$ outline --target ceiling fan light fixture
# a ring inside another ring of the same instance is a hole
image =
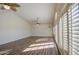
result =
[[[10,9],[10,6],[6,5],[3,5],[4,8],[8,10]]]

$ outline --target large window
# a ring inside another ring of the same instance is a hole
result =
[[[77,4],[73,4],[72,7],[72,54],[79,54],[79,5]]]
[[[67,23],[68,25],[67,21],[68,23],[67,18],[67,11],[63,16],[63,20],[62,18],[63,24],[63,29],[62,27],[63,31],[63,42],[64,54],[67,54],[68,52],[68,30]]]
[[[56,28],[59,29],[57,31],[59,30],[59,35],[57,37],[59,36],[59,40],[60,42],[59,45],[61,45],[61,42],[62,42],[63,49],[65,49],[63,50],[63,55],[66,51],[68,54],[74,54],[77,55],[78,54],[79,55],[79,4],[77,3],[76,4],[73,4],[69,7],[66,13],[66,12],[61,16],[61,22],[59,21],[59,27]],[[60,28],[62,28],[62,32]],[[61,33],[62,33],[62,36],[61,36]],[[63,23],[61,24],[61,23]],[[61,27],[60,26],[61,26]],[[61,38],[62,37],[62,38]],[[58,39],[58,38],[57,38]],[[61,40],[62,39],[62,40]]]
[[[69,54],[72,54],[72,24],[71,26],[72,22],[72,16],[71,9],[72,11],[71,6],[68,11],[68,30],[69,34],[68,32],[69,36],[69,40],[68,38],[69,44]]]
[[[79,54],[79,5],[77,4],[72,4],[69,9],[68,12],[68,25],[69,31],[68,29],[69,33],[69,54]]]

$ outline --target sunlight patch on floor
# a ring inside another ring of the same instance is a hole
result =
[[[36,42],[48,41],[50,39],[46,38],[39,38],[41,39],[37,39]]]
[[[53,45],[55,43],[53,42],[47,42],[49,43],[45,43],[33,44],[28,47],[38,46],[45,45],[51,45],[49,44]]]
[[[41,46],[29,48],[27,48],[21,52],[25,52],[30,51],[43,49],[50,48],[54,48],[56,46],[52,45],[48,45],[44,46]]]
[[[49,41],[52,39],[50,38],[42,38],[38,39],[35,41],[36,42],[28,46],[29,47],[24,50],[21,52],[25,52],[37,50],[48,49],[56,47],[55,46],[53,41]]]

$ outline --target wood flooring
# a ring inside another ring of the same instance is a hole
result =
[[[2,45],[0,45],[0,55],[58,55],[58,51],[53,39],[54,38],[46,37],[28,37],[30,38],[26,38],[12,42]]]

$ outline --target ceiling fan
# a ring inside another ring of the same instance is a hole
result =
[[[18,10],[15,8],[20,7],[20,5],[16,3],[0,3],[0,9],[6,10],[5,9],[16,11]]]
[[[36,20],[33,21],[33,23],[38,24],[40,24],[39,19],[39,17],[37,17]]]

